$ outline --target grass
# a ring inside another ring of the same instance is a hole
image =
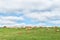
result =
[[[45,28],[34,28],[30,30],[23,29],[17,28],[18,29],[14,28],[0,28],[0,40],[60,40],[60,32],[56,32],[54,28],[49,28],[49,30],[48,30]],[[60,28],[59,29],[60,31]]]

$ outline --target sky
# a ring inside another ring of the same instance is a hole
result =
[[[34,26],[60,26],[60,0],[0,0],[0,27],[3,26],[24,26],[26,25],[31,26],[29,25]]]

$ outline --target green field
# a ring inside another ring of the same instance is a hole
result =
[[[60,32],[56,32],[54,28],[49,28],[49,30],[48,30],[45,28],[34,28],[30,30],[23,29],[17,28],[0,28],[0,40],[60,40]],[[60,31],[60,28],[59,29]]]

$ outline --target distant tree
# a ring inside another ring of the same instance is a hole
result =
[[[2,27],[4,28],[8,27],[6,26]]]

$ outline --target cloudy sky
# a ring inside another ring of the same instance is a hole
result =
[[[5,25],[9,26],[22,25],[34,25],[47,26],[60,26],[60,0],[0,0],[0,26],[4,26]]]

